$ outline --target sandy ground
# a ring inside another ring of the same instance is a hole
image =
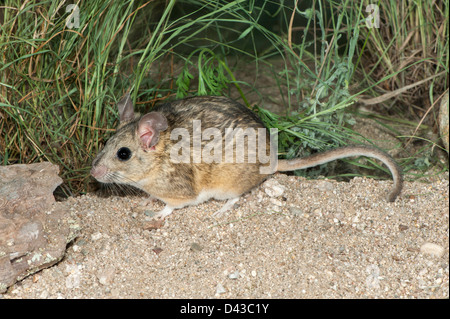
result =
[[[302,178],[278,174],[241,199],[232,210],[217,218],[211,216],[224,202],[214,201],[176,211],[168,217],[160,229],[147,230],[153,211],[163,208],[160,202],[154,202],[142,207],[143,198],[135,196],[101,198],[94,195],[83,196],[54,204],[79,217],[80,236],[68,247],[65,258],[58,264],[31,276],[11,287],[1,298],[264,298],[449,298],[449,180],[448,173],[435,178],[431,183],[407,182],[399,199],[393,204],[384,200],[392,181],[378,181],[358,177],[349,182],[338,182],[331,180],[306,180]]]

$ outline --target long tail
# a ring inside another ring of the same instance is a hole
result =
[[[346,146],[320,153],[315,154],[304,158],[298,158],[287,160],[278,160],[278,164],[277,171],[289,171],[309,168],[336,160],[349,157],[362,156],[371,157],[379,160],[385,164],[389,169],[393,178],[394,184],[387,198],[388,202],[394,202],[396,198],[400,193],[402,189],[403,180],[401,168],[397,164],[391,156],[384,152],[372,147],[364,146]]]

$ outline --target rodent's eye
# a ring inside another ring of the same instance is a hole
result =
[[[131,150],[129,148],[125,147],[121,147],[117,152],[117,156],[120,161],[126,161],[130,159],[132,154]]]

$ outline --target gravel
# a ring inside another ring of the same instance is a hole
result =
[[[363,178],[356,178],[349,182],[337,182],[333,180],[306,180],[302,178],[278,174],[239,200],[231,210],[216,218],[212,216],[224,203],[217,200],[176,211],[166,219],[163,225],[150,225],[152,212],[164,207],[158,200],[143,207],[144,198],[135,196],[102,198],[92,194],[75,198],[53,205],[76,213],[82,222],[81,234],[67,249],[65,258],[57,264],[27,278],[11,287],[0,298],[266,298],[449,298],[449,180],[447,172],[428,183],[407,182],[399,199],[392,204],[384,200],[392,181],[379,181]]]

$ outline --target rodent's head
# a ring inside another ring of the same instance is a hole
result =
[[[140,181],[145,177],[145,173],[151,168],[152,155],[156,152],[157,144],[159,140],[160,132],[166,130],[168,126],[166,118],[160,112],[151,112],[146,114],[141,117],[134,113],[130,96],[128,93],[118,102],[118,107],[120,118],[120,124],[115,135],[110,138],[103,149],[94,160],[92,164],[91,175],[99,181],[105,183],[110,183],[129,184],[141,188]]]

